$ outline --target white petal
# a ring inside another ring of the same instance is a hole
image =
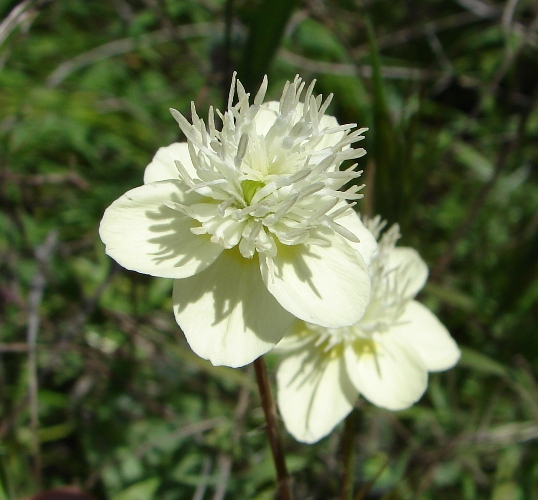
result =
[[[428,371],[440,371],[448,369],[454,366],[460,358],[460,352],[455,342],[445,327],[431,311],[423,305],[416,301],[410,301],[397,325],[391,328],[390,335],[397,335],[404,339],[417,351]]]
[[[303,321],[299,320],[295,320],[292,325],[287,331],[279,343],[273,348],[272,353],[279,353],[283,354],[299,350],[312,341],[312,333],[307,330]]]
[[[358,243],[347,241],[354,248],[359,251],[367,266],[369,266],[372,258],[378,247],[378,244],[375,238],[372,234],[364,225],[358,214],[351,207],[343,217],[336,219],[336,222],[350,231],[359,239]],[[335,206],[334,210],[338,209],[348,202],[340,202]]]
[[[319,151],[325,148],[331,148],[337,144],[344,137],[344,132],[339,132],[335,133],[329,134],[324,134],[320,142],[315,148],[315,150]],[[319,130],[328,129],[338,127],[339,124],[335,117],[328,115],[324,115],[321,119],[318,126]],[[348,145],[344,150],[349,148]]]
[[[351,411],[358,395],[356,390],[347,376],[342,356],[330,356],[322,354],[312,343],[303,349],[284,358],[277,370],[277,400],[279,409],[287,429],[298,441],[309,443],[315,442],[329,434],[337,424],[343,420]]]
[[[173,300],[176,319],[183,331],[192,350],[201,357],[209,360],[215,365],[226,365],[234,367],[246,365],[268,351],[278,342],[294,320],[293,316],[283,309],[267,290],[261,278],[259,266],[257,259],[246,259],[241,256],[237,249],[222,252],[220,257],[204,272],[183,280],[177,280],[174,284]]]
[[[272,260],[267,256],[260,256],[262,275],[269,291],[273,294],[283,307],[302,320],[319,325],[336,328],[355,324],[363,315],[370,298],[370,280],[366,266],[360,254],[349,245],[342,237],[329,231],[323,231],[322,236],[330,241],[332,245],[325,247],[312,245],[278,246],[278,253]]]
[[[385,333],[375,336],[373,349],[364,344],[361,349],[350,345],[345,348],[345,356],[348,373],[354,385],[365,398],[377,406],[391,410],[399,410],[407,408],[417,401],[423,394],[427,387],[427,369],[416,351],[398,337]]]
[[[188,144],[186,143],[174,143],[168,146],[159,148],[156,153],[151,162],[146,168],[144,174],[144,184],[164,180],[175,180],[179,179],[179,175],[178,170],[175,164],[175,160],[181,161],[188,173],[193,177],[197,177],[196,171],[192,163],[188,149]]]
[[[209,235],[194,235],[191,231],[192,227],[199,226],[198,222],[176,210],[167,207],[164,203],[168,201],[189,204],[200,202],[201,197],[195,193],[184,194],[184,185],[179,181],[162,181],[138,187],[126,193],[110,205],[105,212],[99,228],[100,237],[106,246],[106,253],[125,268],[153,276],[173,278],[183,278],[201,271],[214,262],[223,249],[220,245],[211,243]]]
[[[256,133],[261,136],[265,136],[270,129],[273,125],[278,115],[280,105],[278,101],[269,101],[262,104],[255,117],[253,121],[255,125]]]
[[[402,282],[407,282],[405,296],[412,299],[422,288],[427,281],[428,273],[428,268],[416,250],[408,247],[396,247],[390,252],[387,270],[394,269],[398,269],[398,280]]]

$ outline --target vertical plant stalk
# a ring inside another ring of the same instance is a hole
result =
[[[291,479],[287,470],[283,448],[279,430],[274,399],[273,399],[269,382],[267,368],[262,356],[253,362],[255,370],[258,387],[267,425],[266,430],[275,466],[277,477],[278,492],[281,500],[293,500],[291,489]]]
[[[224,8],[224,16],[225,18],[224,33],[222,70],[222,75],[220,80],[223,108],[226,109],[227,105],[228,95],[233,73],[232,50],[232,35],[234,12],[234,0],[226,0]]]
[[[35,254],[37,265],[37,269],[31,283],[28,302],[28,325],[27,334],[28,356],[28,392],[30,416],[30,427],[32,431],[34,462],[34,475],[37,486],[41,488],[42,478],[42,465],[40,443],[38,433],[39,427],[38,384],[37,361],[36,345],[40,322],[39,309],[42,300],[44,289],[46,284],[45,273],[48,263],[57,241],[57,234],[54,229],[48,235],[43,243],[35,249]]]
[[[352,411],[345,420],[344,427],[344,432],[342,438],[342,468],[343,470],[342,485],[340,500],[353,500],[354,470],[354,441],[356,424],[355,419],[355,411]]]

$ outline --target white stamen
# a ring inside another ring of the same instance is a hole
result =
[[[192,229],[193,234],[210,234],[212,241],[228,249],[238,244],[243,257],[250,258],[257,252],[269,258],[276,255],[278,244],[293,245],[304,243],[321,246],[331,245],[330,241],[316,233],[316,228],[325,227],[350,241],[357,242],[357,236],[335,220],[350,215],[354,201],[364,196],[359,193],[363,186],[352,185],[345,191],[339,190],[349,182],[359,177],[362,172],[355,171],[356,164],[341,170],[339,166],[344,160],[361,157],[365,150],[348,146],[364,138],[360,135],[368,129],[352,130],[355,123],[326,127],[324,117],[333,97],[332,93],[325,99],[313,94],[315,80],[306,87],[305,82],[298,76],[286,83],[280,99],[278,111],[263,104],[269,82],[265,75],[251,105],[249,95],[234,72],[225,113],[210,107],[206,124],[197,114],[195,106],[191,105],[192,125],[179,111],[171,110],[172,115],[187,138],[190,158],[196,173],[192,173],[179,161],[175,162],[180,178],[188,187],[187,192],[196,192],[202,197],[195,209],[173,202],[167,202],[167,206],[199,221],[201,225]],[[258,131],[261,112],[264,121],[271,120],[262,136]],[[215,125],[215,112],[222,121],[222,128],[218,131]],[[300,110],[300,98],[304,92],[304,103]],[[344,199],[346,203],[335,208]]]

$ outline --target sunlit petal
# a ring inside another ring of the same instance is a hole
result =
[[[397,277],[402,287],[405,286],[405,297],[413,298],[423,287],[427,280],[428,274],[428,270],[427,266],[416,250],[408,247],[396,247],[390,252],[387,267],[388,271],[398,269]]]
[[[364,313],[370,297],[370,280],[367,268],[360,254],[355,250],[341,237],[333,236],[330,246],[300,245],[289,247],[281,245],[275,258],[264,257],[260,259],[263,277],[269,291],[273,294],[283,307],[299,318],[309,322],[329,327],[338,327],[351,325],[357,322]]]
[[[427,369],[416,351],[405,342],[395,336],[388,336],[376,335],[372,341],[360,341],[353,345],[349,345],[345,350],[345,356],[348,373],[354,385],[365,398],[377,406],[391,410],[399,410],[407,408],[420,399],[427,387]]]
[[[357,391],[349,379],[341,356],[329,356],[321,352],[311,343],[303,349],[292,355],[284,357],[277,371],[278,406],[287,430],[299,441],[307,443],[313,443],[324,437],[332,431],[334,427],[350,413],[357,397]]]
[[[223,250],[221,246],[211,243],[208,235],[193,235],[191,228],[199,226],[198,222],[178,211],[168,207],[165,203],[193,203],[201,197],[195,193],[185,194],[183,184],[178,181],[162,181],[141,186],[126,193],[108,207],[100,224],[100,236],[106,247],[106,253],[125,268],[154,276],[172,278],[183,278],[201,271],[213,263]]]
[[[342,217],[337,219],[336,222],[341,225],[352,233],[358,238],[359,242],[348,241],[349,245],[358,250],[368,267],[378,247],[377,241],[369,230],[364,225],[357,213],[351,208]],[[346,202],[342,202],[334,208],[336,209],[340,208]]]
[[[416,301],[410,301],[405,310],[398,324],[391,328],[390,335],[396,335],[411,345],[421,358],[428,371],[439,371],[448,369],[454,366],[460,358],[460,350],[446,328],[430,310]]]
[[[179,180],[179,175],[178,170],[174,162],[179,160],[190,174],[196,176],[196,171],[193,166],[190,157],[187,143],[174,143],[158,149],[150,164],[146,168],[144,174],[144,184],[164,180]]]
[[[177,320],[194,352],[216,365],[226,365],[234,367],[246,365],[269,350],[278,342],[294,320],[293,316],[283,309],[268,291],[261,278],[258,264],[255,259],[243,259],[235,249],[223,252],[216,262],[205,271],[190,278],[175,281],[173,294],[174,312]]]
[[[295,320],[284,336],[277,345],[273,348],[272,352],[285,354],[302,349],[305,346],[313,341],[312,334],[305,327],[305,323],[300,320]]]

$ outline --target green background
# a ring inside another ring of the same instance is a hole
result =
[[[411,409],[393,414],[358,401],[354,472],[357,499],[538,499],[538,280],[538,6],[534,1],[392,0],[335,1],[29,0],[22,2],[0,2],[0,163],[0,499],[17,500],[45,488],[75,484],[100,499],[122,500],[177,499],[272,499],[274,494],[274,473],[264,431],[264,421],[251,369],[215,368],[192,354],[172,316],[170,280],[154,279],[118,268],[105,254],[96,230],[105,207],[127,190],[141,184],[143,172],[158,147],[183,139],[167,108],[173,107],[187,114],[192,100],[203,117],[210,105],[222,108],[233,69],[252,92],[266,72],[269,77],[268,97],[278,99],[284,82],[298,73],[308,81],[317,77],[317,93],[336,95],[328,113],[370,129],[363,144],[369,153],[359,161],[367,187],[358,209],[402,224],[402,244],[415,247],[430,266],[430,281],[419,298],[436,313],[462,348],[462,362],[449,372],[432,375],[426,395]],[[297,499],[338,499],[341,477],[341,427],[315,446],[302,445],[284,433],[284,441]],[[278,359],[267,358],[273,375]]]

